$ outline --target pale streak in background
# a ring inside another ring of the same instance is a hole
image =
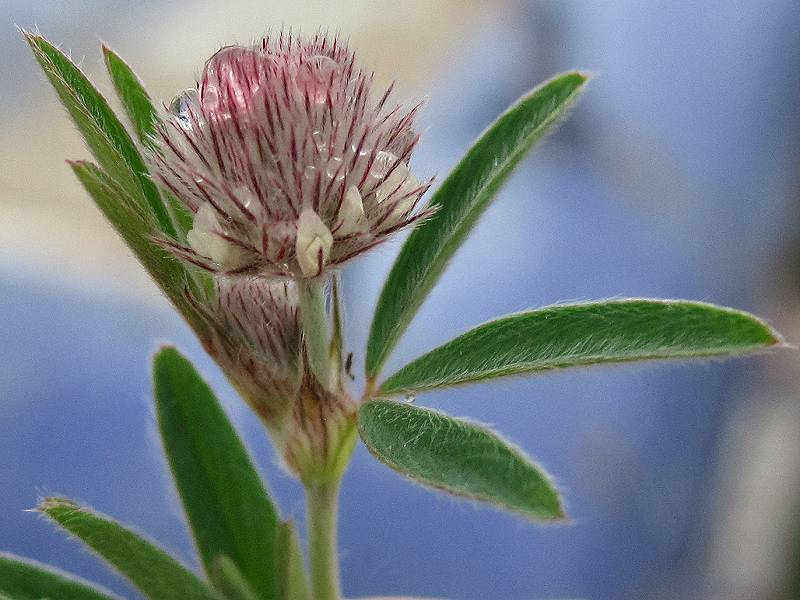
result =
[[[205,60],[222,45],[251,42],[284,25],[311,34],[322,26],[349,38],[365,66],[375,71],[378,88],[397,78],[397,98],[421,99],[433,88],[436,75],[443,71],[464,43],[465,34],[478,25],[487,7],[503,12],[506,2],[474,3],[455,0],[353,3],[348,1],[291,3],[272,0],[259,2],[175,2],[158,9],[142,9],[135,22],[104,24],[104,11],[95,11],[89,35],[76,25],[74,33],[42,32],[65,50],[81,47],[72,54],[107,98],[113,93],[102,63],[99,40],[105,41],[132,65],[156,101],[168,101],[180,91],[192,85]],[[167,304],[79,185],[64,160],[90,156],[31,56],[22,61],[13,65],[12,80],[34,79],[29,97],[15,99],[16,113],[0,113],[0,122],[5,142],[0,148],[0,164],[7,166],[0,175],[0,200],[4,209],[0,224],[0,269],[10,275],[80,290],[89,288],[92,295],[119,297]],[[35,23],[19,23],[32,28]]]

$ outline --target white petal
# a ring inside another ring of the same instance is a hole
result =
[[[209,232],[213,230],[218,229],[220,225],[215,210],[209,202],[204,202],[199,208],[195,214],[193,220],[193,230]]]
[[[387,226],[392,226],[396,224],[406,217],[408,213],[412,208],[416,199],[413,195],[398,202],[392,211],[391,215],[386,220]]]
[[[187,233],[187,242],[194,251],[226,269],[235,269],[245,265],[247,261],[247,252],[222,238],[215,232],[222,230],[216,213],[212,206],[207,202],[200,206],[194,217],[192,230]]]
[[[367,226],[361,194],[356,186],[351,186],[346,192],[338,216],[341,224],[337,230],[337,235],[344,236],[354,233],[364,231]]]
[[[416,199],[415,194],[399,200],[392,210],[391,214],[387,219],[387,224],[391,226],[402,220],[413,207]],[[399,188],[394,196],[396,198],[401,198],[406,195],[411,193],[419,187],[419,182],[415,176],[406,168],[406,176]],[[395,189],[399,185],[395,183],[395,187],[389,193]]]
[[[386,179],[377,188],[375,193],[376,201],[379,205],[383,201],[399,188],[405,187],[405,182],[410,177],[412,177],[406,164],[401,162],[395,167]]]
[[[328,228],[313,209],[308,208],[303,210],[297,222],[296,255],[297,260],[303,274],[308,277],[314,277],[318,275],[321,269],[327,262],[333,242],[333,237]],[[319,260],[320,254],[322,258],[321,265]]]

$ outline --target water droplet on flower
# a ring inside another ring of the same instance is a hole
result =
[[[336,156],[330,158],[326,167],[326,174],[329,179],[343,180],[345,177],[344,169],[341,166],[343,162],[343,158]]]
[[[381,151],[377,154],[368,179],[369,183],[379,184],[375,191],[375,199],[379,204],[396,192],[404,194],[410,191],[417,183],[404,163],[396,164],[399,158],[390,152]]]
[[[309,66],[314,74],[320,79],[325,80],[330,76],[330,73],[339,70],[339,63],[328,56],[322,55],[316,55],[309,58],[308,61]]]
[[[205,110],[212,111],[217,109],[219,105],[219,94],[217,88],[212,85],[206,85],[202,90],[201,99],[202,105]]]
[[[383,151],[379,151],[376,156],[369,174],[372,179],[377,180],[382,180],[387,174],[397,160],[397,156],[389,152]]]
[[[235,195],[239,201],[246,209],[250,209],[255,203],[255,195],[252,191],[248,186],[237,186],[234,190]]]
[[[360,157],[364,157],[368,155],[370,153],[366,150],[362,149],[359,151],[358,147],[354,144],[350,146],[352,153],[354,154],[358,153],[359,158]]]
[[[191,129],[191,108],[199,105],[197,89],[189,89],[174,97],[170,104],[170,111],[174,114],[181,125],[185,129]]]
[[[316,130],[311,133],[312,141],[313,141],[318,151],[321,151],[327,148],[327,141],[326,137],[322,131]]]
[[[317,172],[317,168],[313,165],[309,165],[304,168],[303,175],[304,179],[310,182],[314,182],[316,177]]]
[[[416,398],[417,397],[413,394],[406,394],[404,399],[405,403],[410,404],[415,402]]]

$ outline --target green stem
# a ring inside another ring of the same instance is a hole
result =
[[[312,597],[316,600],[339,600],[341,596],[338,559],[337,538],[337,520],[340,477],[327,481],[312,482],[306,485],[308,534],[312,592]]]
[[[332,370],[330,356],[330,334],[327,314],[325,308],[325,279],[321,277],[314,279],[300,279],[301,326],[303,330],[308,359],[313,373],[326,390],[330,390],[332,383]]]

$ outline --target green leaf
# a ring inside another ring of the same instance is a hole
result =
[[[431,289],[443,273],[450,259],[463,242],[508,176],[530,148],[555,124],[582,89],[588,77],[583,73],[571,72],[555,77],[524,96],[497,119],[480,137],[432,197],[428,207],[436,208],[436,213],[413,230],[403,247],[384,285],[371,326],[366,355],[366,372],[368,377],[375,378]]]
[[[301,548],[296,529],[292,521],[281,522],[277,540],[279,564],[277,572],[278,592],[276,597],[280,600],[311,600],[305,565]]]
[[[68,499],[58,498],[46,498],[37,509],[83,542],[130,580],[144,595],[152,600],[215,600],[215,595],[196,575],[162,550],[132,531],[105,516],[81,507]]]
[[[734,356],[748,353],[781,343],[781,337],[756,317],[740,311],[697,302],[635,299],[557,306],[513,315],[488,322],[427,353],[399,370],[381,385],[379,395],[402,394],[475,382],[498,377],[595,364],[657,359],[679,359]]]
[[[147,271],[196,331],[200,334],[206,326],[186,297],[184,290],[193,283],[189,273],[180,261],[152,239],[157,233],[142,215],[134,200],[108,175],[96,165],[85,161],[76,161],[69,164],[83,186],[109,221],[140,261]]]
[[[214,562],[214,566],[211,578],[216,589],[221,592],[225,600],[258,600],[258,597],[231,559],[223,555],[218,557]]]
[[[151,137],[155,134],[155,125],[158,121],[157,113],[147,92],[142,83],[127,63],[122,60],[115,52],[103,44],[102,49],[106,66],[117,94],[141,143],[149,147],[152,141]]]
[[[119,597],[93,584],[53,568],[6,553],[0,553],[0,598],[8,598],[12,600],[40,600],[46,598],[61,600],[118,600]]]
[[[103,97],[80,70],[68,57],[40,35],[23,32],[35,56],[96,159],[103,169],[138,202],[155,221],[164,234],[175,237],[175,230],[157,188],[150,178],[144,162],[132,139]]]
[[[174,478],[191,526],[202,561],[209,574],[220,554],[229,557],[260,598],[276,598],[273,570],[277,561],[275,547],[278,525],[276,511],[243,445],[208,385],[199,376],[189,361],[172,348],[159,350],[154,362],[154,384],[159,427]]]
[[[368,449],[377,459],[398,472],[422,484],[460,496],[488,503],[535,520],[557,520],[565,517],[558,493],[547,476],[526,456],[487,428],[450,417],[432,410],[387,400],[373,400],[364,404],[359,412],[358,425],[361,437]]]
[[[102,46],[106,66],[118,97],[142,145],[152,147],[152,137],[156,132],[156,125],[159,119],[158,114],[149,95],[140,80],[127,63],[106,45]],[[180,239],[185,241],[185,235],[192,228],[193,220],[192,214],[170,192],[162,191],[162,196],[166,204],[167,209],[176,227],[181,233]]]

